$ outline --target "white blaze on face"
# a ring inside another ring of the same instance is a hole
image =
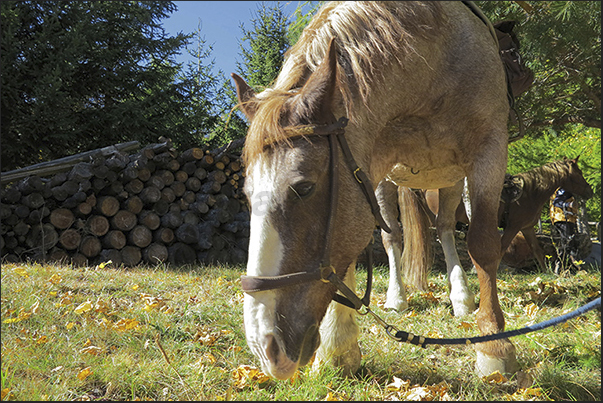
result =
[[[260,157],[254,164],[246,180],[246,188],[251,207],[250,236],[247,269],[247,274],[251,276],[277,276],[283,255],[283,246],[278,233],[270,221],[269,215],[273,208],[273,197],[275,193],[275,171]],[[245,294],[244,301],[244,322],[247,341],[252,351],[266,363],[267,358],[261,344],[267,334],[272,333],[275,325],[275,291],[262,291],[251,294]]]

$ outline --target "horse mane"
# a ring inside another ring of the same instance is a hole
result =
[[[544,165],[516,175],[514,176],[521,177],[524,181],[524,187],[537,192],[543,192],[547,191],[551,188],[551,184],[557,184],[564,176],[568,175],[570,168],[570,160],[566,158],[564,159],[544,164]]]
[[[255,97],[256,112],[249,128],[243,157],[246,162],[263,151],[266,143],[288,142],[280,121],[287,100],[293,97],[323,60],[331,39],[335,38],[338,50],[337,77],[337,86],[342,96],[347,116],[354,123],[354,101],[359,99],[365,107],[377,80],[382,79],[386,71],[385,67],[395,61],[402,65],[406,56],[414,52],[413,39],[417,37],[427,38],[436,33],[442,19],[441,6],[438,2],[379,2],[367,1],[341,2],[328,2],[317,13],[303,32],[297,43],[286,52],[283,67],[272,87],[265,90]]]

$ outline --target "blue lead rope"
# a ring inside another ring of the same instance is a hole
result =
[[[519,329],[504,332],[490,335],[467,338],[429,338],[402,331],[397,331],[394,336],[389,331],[394,327],[386,328],[386,332],[393,338],[400,342],[405,342],[419,346],[424,347],[431,344],[436,345],[448,345],[463,344],[467,345],[472,344],[496,340],[517,336],[560,324],[601,306],[601,296],[587,304],[573,311],[561,316],[536,324]]]

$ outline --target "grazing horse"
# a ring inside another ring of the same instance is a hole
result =
[[[439,193],[437,189],[430,189],[417,194],[407,188],[399,188],[389,181],[382,181],[377,188],[378,198],[385,222],[393,230],[389,233],[382,231],[383,244],[389,258],[390,277],[385,308],[404,310],[407,305],[402,277],[411,285],[419,289],[424,289],[426,285],[426,273],[432,261],[427,258],[416,258],[429,256],[430,248],[428,244],[430,240],[427,230],[431,222],[435,223],[444,253],[447,269],[450,297],[454,314],[458,316],[470,313],[475,309],[474,296],[469,289],[455,246],[454,237],[446,236],[438,225]],[[578,165],[578,157],[571,159],[566,158],[511,176],[512,182],[521,184],[519,194],[511,198],[502,195],[498,211],[498,226],[504,229],[502,239],[502,247],[505,252],[518,232],[522,233],[539,265],[545,269],[544,252],[537,239],[534,228],[538,221],[543,207],[557,188],[561,187],[585,199],[593,197],[593,190],[584,177]],[[469,223],[464,204],[459,197],[455,211],[455,221]],[[404,251],[401,255],[402,236],[398,223],[398,208],[403,229],[410,228],[404,234]],[[423,215],[422,219],[415,214]]]
[[[377,220],[384,229],[374,192],[377,184],[386,177],[401,187],[440,189],[441,202],[439,220],[454,225],[454,212],[466,178],[473,217],[467,236],[468,248],[477,270],[481,295],[477,321],[481,334],[497,333],[504,329],[504,318],[497,295],[496,274],[502,252],[496,217],[506,166],[508,101],[505,74],[495,39],[483,21],[461,2],[336,2],[325,4],[307,26],[296,44],[287,52],[282,70],[272,86],[257,94],[242,78],[233,73],[240,108],[250,122],[243,153],[246,170],[245,192],[251,205],[250,234],[247,274],[240,279],[244,297],[244,324],[247,342],[265,372],[278,379],[287,379],[313,358],[316,367],[327,361],[342,367],[345,374],[353,374],[361,363],[356,309],[333,301],[338,290],[355,290],[355,261],[369,243]],[[517,368],[514,345],[507,339],[475,345],[478,374],[514,372]]]

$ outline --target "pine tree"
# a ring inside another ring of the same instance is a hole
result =
[[[1,99],[2,170],[9,170],[124,141],[139,140],[142,144],[154,142],[162,135],[173,137],[169,129],[181,113],[182,95],[174,82],[180,67],[174,62],[175,56],[189,38],[185,35],[168,36],[159,22],[177,8],[172,2],[159,1],[123,2],[3,1],[0,6],[2,20],[1,37],[2,94]]]
[[[269,86],[276,78],[282,66],[285,52],[289,46],[289,40],[287,34],[288,19],[284,14],[281,3],[277,2],[274,7],[269,8],[263,2],[251,21],[253,29],[248,31],[241,23],[241,29],[243,33],[240,49],[244,62],[237,62],[237,70],[249,85],[260,91]]]

